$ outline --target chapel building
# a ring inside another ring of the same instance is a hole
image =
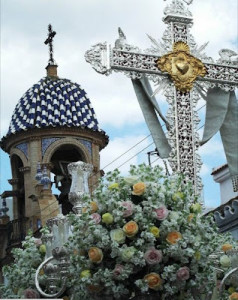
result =
[[[100,151],[108,144],[108,136],[100,128],[93,108],[87,94],[80,85],[67,79],[58,77],[57,66],[50,51],[50,59],[46,69],[48,74],[27,90],[18,102],[13,113],[8,131],[1,141],[1,148],[9,154],[11,166],[12,176],[9,182],[12,186],[12,191],[5,191],[1,194],[3,205],[0,217],[0,261],[1,266],[8,263],[7,255],[13,247],[19,246],[29,229],[35,232],[46,223],[46,220],[55,216],[59,213],[59,204],[61,204],[63,214],[70,213],[72,206],[68,199],[68,194],[71,184],[71,180],[66,166],[72,162],[81,161],[92,164],[94,168],[89,180],[89,186],[92,191],[101,175],[100,168]],[[13,198],[13,221],[9,220],[7,213],[7,197]],[[59,190],[60,195],[54,195],[55,187]]]

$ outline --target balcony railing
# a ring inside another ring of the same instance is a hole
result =
[[[16,219],[8,223],[8,246],[19,243],[24,240],[25,237],[29,228],[27,226],[27,222],[28,218],[24,217],[25,218]]]

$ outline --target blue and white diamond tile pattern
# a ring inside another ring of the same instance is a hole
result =
[[[19,101],[14,110],[9,128],[8,135],[24,130],[27,130],[33,128],[43,128],[49,126],[57,127],[58,126],[79,127],[88,128],[97,131],[101,131],[98,126],[98,122],[96,118],[94,110],[86,93],[77,83],[74,83],[67,79],[54,79],[45,77],[27,91]]]
[[[92,156],[92,143],[90,141],[82,139],[78,139],[88,150],[91,156]]]
[[[56,141],[62,139],[60,138],[52,137],[54,138],[43,138],[42,141],[42,157],[43,157],[46,151],[50,145]]]
[[[26,143],[20,143],[22,144],[18,144],[18,145],[14,147],[16,148],[23,152],[27,159],[28,159],[28,144]]]

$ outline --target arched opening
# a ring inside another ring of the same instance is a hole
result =
[[[69,163],[79,161],[85,161],[85,160],[79,148],[74,145],[66,144],[61,146],[55,151],[51,157],[50,162],[52,165],[51,173],[55,174],[54,175],[54,182],[55,186],[60,192],[58,196],[58,200],[62,207],[62,212],[64,215],[72,211],[72,206],[68,199],[68,194],[70,190],[71,180],[67,167]]]
[[[24,177],[24,173],[19,170],[23,167],[23,163],[20,157],[15,154],[11,157],[12,174],[14,179],[15,178],[18,179],[16,186],[14,189],[15,192],[16,190],[17,197],[16,195],[17,201],[17,214],[18,218],[22,218],[25,217],[25,196]]]

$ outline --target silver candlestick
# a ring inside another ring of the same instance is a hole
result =
[[[76,214],[80,216],[82,213],[82,196],[89,193],[88,179],[93,170],[93,166],[90,164],[85,163],[81,161],[69,163],[68,168],[69,173],[72,177],[72,182],[69,194],[69,200],[72,204],[73,206],[73,210]]]
[[[72,233],[70,224],[67,218],[60,213],[57,217],[47,220],[47,226],[49,231],[42,236],[42,240],[46,246],[46,256],[44,261],[37,269],[35,277],[35,285],[40,294],[48,298],[57,298],[61,296],[66,289],[69,272],[70,261],[69,258],[69,253],[64,245]],[[79,218],[82,212],[82,198],[85,194],[89,194],[88,178],[93,169],[92,165],[80,161],[78,162],[70,163],[68,166],[68,170],[72,178],[72,182],[69,194],[69,199],[73,206],[73,210]],[[39,280],[41,270],[43,270],[45,275],[47,276],[47,283],[43,291],[40,285]],[[61,282],[60,286],[56,283]]]

